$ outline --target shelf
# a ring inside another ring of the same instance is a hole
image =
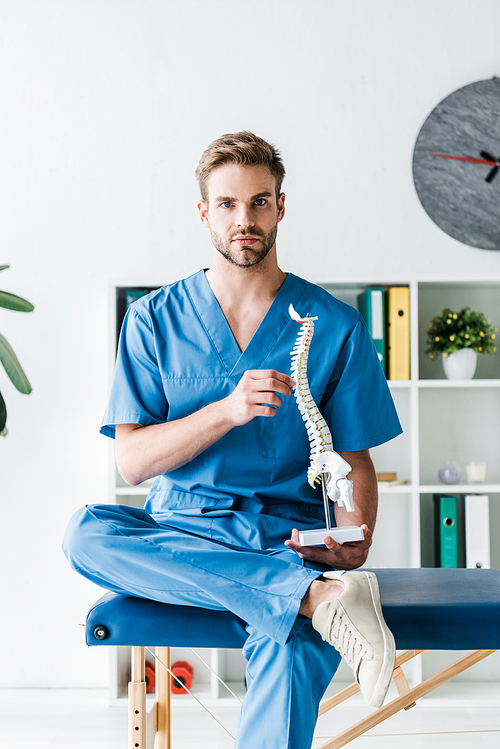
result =
[[[246,691],[243,680],[235,682],[233,681],[227,681],[228,686],[236,696],[235,698],[223,685],[219,685],[220,692],[219,696],[214,697],[213,690],[210,690],[207,684],[203,690],[203,685],[197,686],[191,690],[192,694],[208,706],[224,706],[239,705],[238,698],[242,701],[245,697]],[[172,703],[176,705],[187,705],[195,703],[195,699],[188,694],[172,694]]]
[[[404,380],[387,380],[390,389],[405,389],[420,388],[424,389],[433,388],[500,388],[500,379],[494,378],[488,378],[484,379],[460,380],[436,379]]]
[[[406,389],[415,386],[416,382],[411,380],[387,380],[388,386],[389,384],[390,389]]]
[[[423,388],[496,388],[500,387],[500,379],[492,379],[453,380],[443,379],[426,379],[418,381],[418,387]]]
[[[378,486],[378,494],[410,494],[414,491],[414,487],[410,484],[403,484],[392,486],[380,486],[380,483]]]
[[[500,493],[500,484],[431,484],[427,485],[422,485],[418,488],[420,493],[432,494],[437,493],[452,494],[456,493],[461,494],[491,494]]]

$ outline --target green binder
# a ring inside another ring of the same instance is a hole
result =
[[[385,375],[386,373],[386,332],[385,311],[384,290],[381,288],[369,288],[357,296],[358,309],[365,322],[374,342],[376,350]]]
[[[445,568],[454,568],[458,567],[458,521],[457,496],[441,495],[434,495],[435,504],[437,559],[438,566]]]

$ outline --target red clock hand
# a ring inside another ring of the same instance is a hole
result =
[[[464,161],[465,162],[484,164],[493,166],[497,166],[497,162],[495,161],[471,158],[449,155],[426,152],[425,151],[425,155],[442,158]]]

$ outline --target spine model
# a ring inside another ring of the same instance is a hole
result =
[[[290,304],[289,314],[301,327],[292,352],[291,374],[296,383],[294,390],[295,398],[306,427],[310,444],[310,463],[307,475],[309,484],[313,487],[323,482],[329,499],[338,502],[339,506],[345,505],[348,512],[355,511],[352,496],[352,482],[346,478],[352,467],[333,450],[331,433],[311,394],[307,374],[307,365],[309,349],[314,332],[314,322],[318,317],[301,317]]]

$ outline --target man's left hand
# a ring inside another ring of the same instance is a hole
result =
[[[364,540],[355,542],[343,543],[338,543],[328,536],[325,536],[325,546],[300,546],[299,541],[299,533],[297,529],[292,530],[292,538],[284,543],[295,551],[301,559],[326,565],[333,569],[346,570],[355,569],[363,565],[367,558],[369,549],[372,543],[372,532],[365,523],[361,525],[364,534]]]

